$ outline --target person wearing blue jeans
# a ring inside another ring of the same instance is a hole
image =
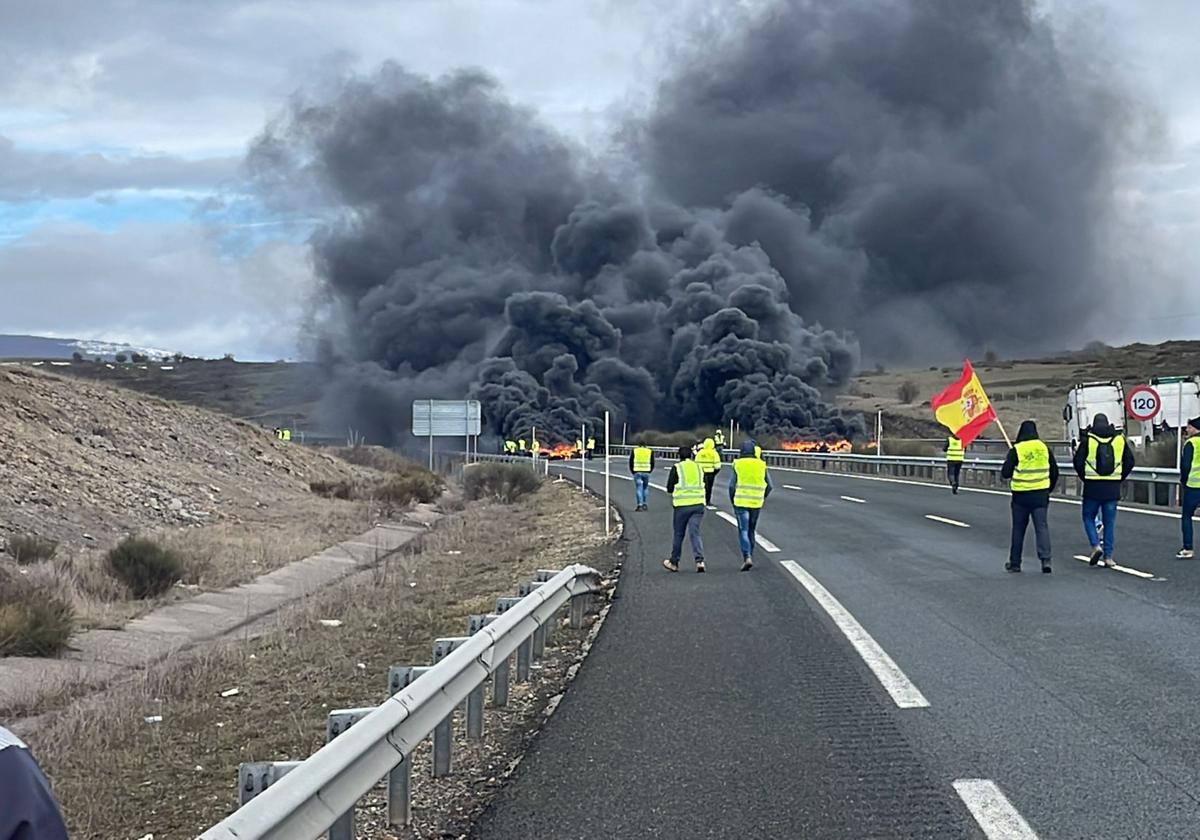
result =
[[[1181,524],[1183,547],[1176,557],[1180,559],[1192,558],[1194,554],[1194,529],[1193,518],[1200,507],[1200,416],[1188,421],[1185,431],[1189,439],[1182,449],[1180,464],[1181,486]]]
[[[1097,414],[1078,445],[1073,457],[1073,467],[1084,482],[1082,508],[1083,527],[1091,548],[1089,565],[1114,566],[1115,522],[1123,483],[1135,466],[1135,462],[1131,447],[1119,430],[1115,429],[1104,414]],[[1102,537],[1097,522],[1098,517],[1103,531]]]
[[[632,474],[635,492],[636,511],[648,511],[648,491],[651,475],[654,469],[655,461],[653,451],[647,446],[640,444],[635,446],[629,457],[629,469]]]
[[[673,538],[671,556],[662,562],[667,571],[678,572],[685,532],[689,538],[697,573],[706,572],[701,534],[701,525],[705,509],[705,486],[702,468],[694,459],[690,447],[680,447],[678,455],[679,461],[673,468],[668,478],[667,491],[672,496],[673,508]]]
[[[741,444],[738,457],[733,461],[729,487],[729,494],[739,531],[739,541],[743,560],[742,571],[748,571],[753,568],[753,553],[756,535],[756,528],[763,504],[773,488],[765,462],[755,455],[756,443],[752,440],[746,440]]]
[[[48,781],[26,745],[6,728],[0,726],[0,837],[4,840],[67,840],[68,834],[63,818]]]

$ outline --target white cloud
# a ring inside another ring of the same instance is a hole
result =
[[[221,231],[191,223],[171,224],[131,224],[108,234],[82,225],[60,224],[44,226],[16,243],[0,248],[0,332],[48,333],[120,341],[177,349],[191,354],[215,356],[229,351],[246,358],[269,359],[297,356],[298,331],[312,287],[312,276],[306,246],[296,242],[270,241],[258,245],[236,261],[222,257],[217,239]]]

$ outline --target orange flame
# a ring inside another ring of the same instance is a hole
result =
[[[576,446],[568,444],[558,444],[552,447],[541,446],[538,456],[553,460],[575,459],[580,457],[579,449]]]
[[[808,440],[786,441],[780,444],[782,449],[788,451],[806,453],[851,453],[852,445],[850,441],[842,439],[831,441]]]

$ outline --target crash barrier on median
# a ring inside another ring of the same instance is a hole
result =
[[[768,465],[786,469],[884,477],[934,482],[947,482],[945,458],[810,453],[764,450],[762,454]],[[1164,508],[1176,506],[1179,500],[1179,471],[1175,469],[1155,468],[1135,468],[1122,487],[1122,500],[1131,503]],[[1007,491],[1009,483],[1000,476],[1003,459],[990,459],[968,456],[963,463],[961,485]],[[1077,498],[1082,495],[1083,481],[1077,477],[1071,462],[1059,460],[1061,477],[1055,495],[1068,498]],[[677,447],[651,447],[656,457],[665,460],[675,460]],[[632,447],[614,446],[611,453],[615,456],[627,457]],[[729,461],[736,457],[736,450],[724,450],[723,460]]]
[[[559,612],[568,609],[572,628],[582,628],[590,596],[601,589],[601,576],[595,569],[578,564],[559,570],[541,570],[519,589],[521,598],[498,598],[494,614],[470,616],[466,636],[437,639],[433,645],[432,666],[393,666],[388,673],[387,699],[379,706],[331,711],[327,723],[327,745],[303,762],[244,763],[238,771],[239,810],[201,835],[201,840],[313,840],[328,830],[330,840],[353,840],[356,802],[386,779],[388,824],[401,827],[410,824],[411,756],[417,745],[433,734],[433,776],[452,773],[452,729],[455,709],[465,702],[467,738],[483,739],[484,685],[492,680],[494,706],[507,705],[510,679],[510,659],[515,653],[517,682],[528,682],[533,661],[542,658],[548,633],[556,626]]]

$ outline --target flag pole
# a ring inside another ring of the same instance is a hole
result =
[[[997,414],[995,421],[1001,432],[1009,448],[1011,449],[1013,445],[998,415]]]

